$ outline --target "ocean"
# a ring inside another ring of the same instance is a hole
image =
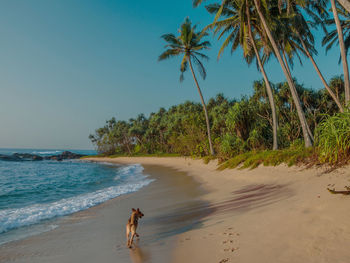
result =
[[[120,165],[105,163],[94,163],[81,160],[70,160],[58,161],[54,160],[32,161],[0,161],[0,245],[11,241],[20,239],[56,228],[55,219],[80,211],[84,210],[118,196],[136,191],[152,182],[143,172],[143,168],[140,164],[128,165]],[[65,150],[20,149],[0,149],[0,154],[29,153],[43,156],[60,154]],[[90,155],[96,154],[95,151],[79,150],[68,150],[75,153]]]

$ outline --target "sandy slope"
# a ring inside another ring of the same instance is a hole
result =
[[[325,174],[322,169],[306,169],[298,167],[289,168],[283,165],[276,167],[259,167],[253,170],[233,170],[217,171],[215,162],[206,165],[200,160],[195,160],[188,158],[165,158],[143,157],[141,158],[99,158],[98,161],[125,163],[155,164],[174,168],[186,172],[202,183],[209,193],[202,197],[212,205],[199,209],[208,209],[210,213],[201,227],[184,233],[178,236],[173,254],[173,262],[317,262],[350,262],[350,196],[332,195],[325,189],[330,185],[343,190],[344,185],[350,185],[350,171],[349,167]]]

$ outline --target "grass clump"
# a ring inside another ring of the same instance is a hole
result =
[[[327,116],[317,127],[315,132],[315,136],[319,158],[320,163],[326,163],[335,164],[349,161],[350,151],[350,111],[348,110],[343,113],[338,113],[333,116]]]
[[[253,169],[257,167],[261,164],[265,166],[276,166],[284,163],[290,166],[302,163],[307,163],[311,158],[314,154],[314,148],[306,148],[299,146],[293,146],[286,149],[280,150],[252,151],[237,155],[223,163],[218,167],[218,170],[223,170],[227,168],[231,169],[236,168],[240,165],[240,169],[244,169],[248,168]]]
[[[207,164],[211,161],[216,159],[216,157],[214,156],[204,156],[202,159],[205,165],[206,164]]]

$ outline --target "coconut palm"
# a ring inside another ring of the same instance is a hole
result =
[[[207,109],[202,93],[193,68],[192,61],[197,67],[199,72],[203,79],[207,78],[206,77],[206,71],[202,63],[199,58],[208,60],[208,57],[199,51],[203,50],[208,49],[210,45],[210,41],[202,41],[203,37],[207,36],[207,33],[199,31],[196,31],[196,25],[192,26],[192,22],[187,17],[184,22],[181,26],[179,30],[180,35],[177,37],[173,34],[166,34],[161,37],[169,44],[164,47],[168,49],[162,53],[159,57],[159,61],[160,61],[179,55],[183,56],[180,68],[181,74],[180,81],[183,81],[184,77],[184,72],[186,72],[189,66],[197,88],[203,108],[205,115],[209,145],[211,155],[215,155],[212,143],[211,136],[209,120]]]
[[[336,8],[335,1],[331,0],[333,14],[334,16],[334,21],[328,19],[327,22],[329,24],[336,23],[336,30],[331,31],[330,33],[325,36],[322,43],[326,45],[327,43],[326,50],[328,50],[332,47],[334,43],[338,42],[340,47],[341,55],[341,59],[343,67],[344,74],[345,90],[345,102],[347,105],[350,101],[350,86],[349,73],[347,59],[347,52],[350,46],[350,18],[349,13],[343,10],[339,9],[339,14],[347,18],[341,22],[338,15],[338,9]],[[345,35],[345,41],[343,40]]]
[[[288,26],[287,31],[292,33],[297,41],[301,44],[302,48],[302,52],[308,57],[312,64],[315,70],[322,82],[325,88],[338,107],[341,113],[344,111],[343,107],[340,101],[336,95],[329,86],[313,57],[314,54],[317,54],[317,51],[314,47],[314,39],[310,27],[316,28],[318,25],[323,26],[323,22],[319,15],[324,15],[320,13],[325,10],[325,6],[322,6],[320,2],[317,7],[306,8],[309,14],[313,21],[306,21],[302,13],[302,10],[296,9],[295,14],[290,20],[291,24]],[[314,13],[310,8],[316,8],[319,14]]]
[[[291,91],[292,97],[296,107],[297,112],[302,128],[305,145],[305,147],[312,147],[312,141],[309,130],[306,120],[296,89],[295,85],[291,76],[286,66],[280,53],[280,50],[276,41],[270,28],[272,26],[268,22],[267,18],[269,18],[269,10],[266,5],[268,1],[257,0],[253,0],[254,7],[255,7],[261,22],[264,30],[270,42],[273,49],[275,55],[277,59],[280,64],[289,86]]]
[[[317,7],[315,3],[301,9],[298,5],[292,5],[289,9],[289,13],[293,13],[289,17],[286,9],[275,7],[275,12],[274,16],[278,21],[278,26],[274,31],[275,37],[281,51],[284,62],[289,73],[291,75],[289,64],[293,67],[293,58],[297,57],[302,65],[301,55],[307,56],[310,60],[328,93],[335,102],[341,112],[343,112],[343,106],[337,97],[327,83],[316,63],[312,55],[318,53],[314,47],[314,38],[312,33],[310,27],[316,28],[316,26],[324,26],[322,19],[324,17],[325,7],[321,1],[317,3]],[[312,20],[306,21],[302,11],[305,11]],[[317,13],[316,13],[311,9],[315,9]],[[312,134],[310,131],[310,135],[312,138]]]
[[[218,14],[220,11],[220,15],[226,17],[221,20],[215,20],[209,27],[214,28],[215,33],[221,32],[219,39],[227,32],[228,35],[221,48],[218,57],[219,57],[225,48],[231,43],[232,45],[231,52],[234,52],[239,45],[242,48],[244,56],[248,64],[250,64],[255,56],[259,69],[263,76],[268,97],[272,113],[273,143],[273,148],[274,150],[278,149],[278,145],[277,132],[278,124],[276,110],[273,93],[269,80],[265,71],[263,63],[261,59],[257,44],[258,40],[257,39],[259,25],[255,24],[256,20],[251,18],[251,9],[250,11],[248,0],[238,0],[234,1],[227,1],[224,5],[214,4],[209,5],[206,7],[208,11],[213,14]]]
[[[266,35],[270,43],[265,45],[271,45],[273,52],[277,59],[280,64],[287,81],[290,88],[293,100],[296,107],[297,113],[301,124],[305,145],[305,147],[312,147],[312,140],[310,130],[306,121],[305,115],[302,108],[292,77],[285,64],[280,53],[280,50],[272,31],[271,28],[276,28],[276,24],[277,20],[273,21],[272,16],[270,12],[269,7],[277,2],[279,8],[285,1],[287,5],[287,10],[289,11],[291,5],[294,4],[295,0],[281,0],[277,1],[259,0],[249,0],[248,2],[251,8],[254,8],[257,12],[258,16],[257,16],[260,20],[261,26],[263,30],[263,34]],[[222,11],[225,4],[231,0],[223,0],[220,8],[216,16],[216,20]],[[193,3],[196,6],[200,4],[204,0],[194,0]],[[305,1],[298,0],[299,5]]]

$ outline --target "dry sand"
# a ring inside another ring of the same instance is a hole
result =
[[[200,228],[193,229],[179,235],[172,256],[172,262],[262,262],[318,262],[350,262],[350,196],[330,194],[326,188],[331,186],[343,190],[345,185],[350,185],[350,171],[349,167],[337,170],[330,173],[324,173],[324,169],[279,166],[275,167],[259,167],[253,170],[232,170],[216,171],[217,166],[215,162],[206,165],[200,160],[195,160],[188,158],[145,158],[128,158],[104,159],[104,161],[111,161],[121,163],[134,163],[162,165],[186,172],[201,183],[208,193],[200,197],[209,204],[197,209],[202,210],[208,209],[210,213],[205,219]]]
[[[289,168],[283,165],[276,167],[259,167],[253,170],[231,170],[217,171],[216,163],[212,162],[207,165],[202,161],[188,158],[169,158],[143,157],[139,158],[91,158],[92,161],[113,162],[123,164],[140,163],[158,180],[138,192],[109,201],[104,204],[64,219],[72,221],[76,219],[77,223],[70,222],[65,226],[44,234],[0,247],[0,262],[134,262],[172,262],[176,263],[191,262],[238,262],[242,263],[261,262],[309,262],[350,262],[350,196],[332,195],[325,189],[330,186],[341,189],[350,184],[350,170],[346,168],[327,173],[320,169]],[[140,227],[141,240],[134,250],[129,250],[124,247],[124,219],[130,208],[136,204],[147,211]]]

